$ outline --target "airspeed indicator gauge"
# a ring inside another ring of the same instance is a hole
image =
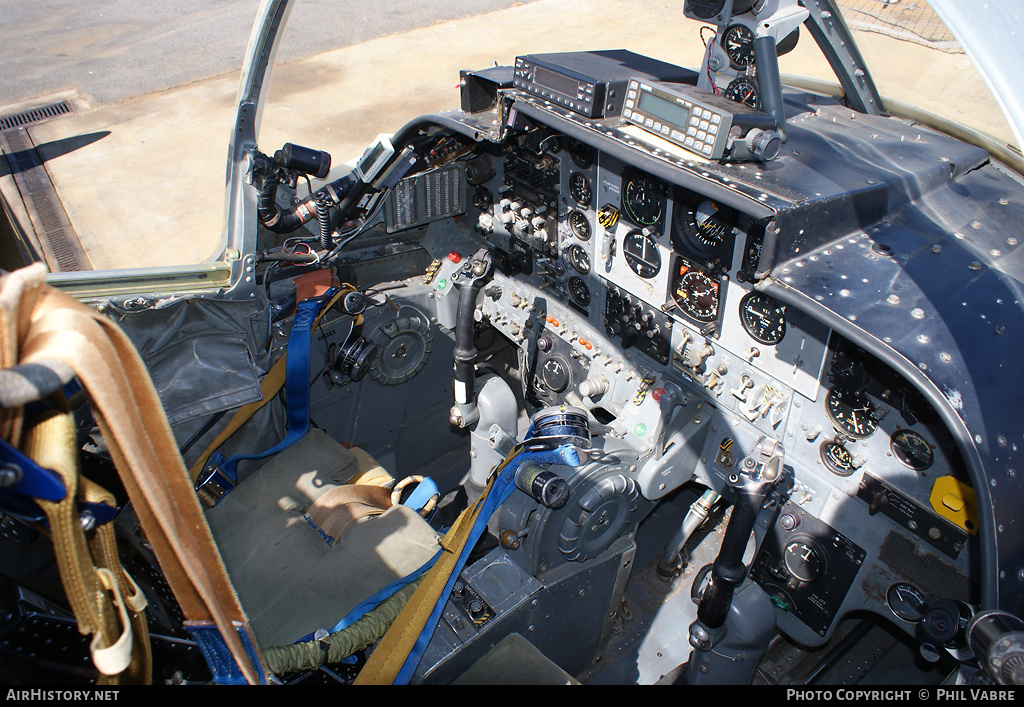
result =
[[[623,196],[623,205],[631,220],[639,226],[653,226],[659,223],[662,216],[664,198],[662,188],[653,180],[646,177],[633,177],[626,182],[622,190]]]

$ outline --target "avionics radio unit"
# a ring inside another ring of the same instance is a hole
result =
[[[640,78],[634,78],[629,82],[622,116],[649,132],[705,158],[715,160],[723,157],[732,127],[738,128],[739,137],[746,136],[751,129],[773,130],[777,128],[775,119],[765,113],[725,98],[684,86],[657,86]]]
[[[517,57],[514,70],[513,87],[554,103],[589,118],[614,117],[620,115],[629,78],[638,77],[650,81],[697,84],[697,73],[624,50],[610,50],[595,52],[575,52],[528,55]]]

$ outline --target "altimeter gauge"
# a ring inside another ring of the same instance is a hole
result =
[[[754,49],[754,34],[746,25],[736,24],[727,28],[723,34],[722,45],[734,69],[742,69],[753,64],[755,60]]]

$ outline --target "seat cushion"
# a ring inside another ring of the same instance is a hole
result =
[[[338,541],[330,545],[307,520],[304,514],[314,501],[329,490],[365,474],[365,465],[373,460],[367,456],[360,471],[360,460],[349,450],[315,428],[298,442],[268,460],[206,515],[229,575],[261,648],[289,644],[321,628],[330,629],[355,606],[390,583],[415,571],[438,551],[437,534],[414,510],[396,505],[380,515],[356,520]]]

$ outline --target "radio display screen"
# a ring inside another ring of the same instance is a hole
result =
[[[666,100],[647,91],[640,91],[637,109],[653,118],[658,118],[662,121],[680,127],[686,127],[690,114],[690,109],[683,106],[673,101]]]
[[[576,98],[578,93],[579,85],[577,81],[539,66],[535,66],[533,79],[536,84],[554,91],[571,98]]]

